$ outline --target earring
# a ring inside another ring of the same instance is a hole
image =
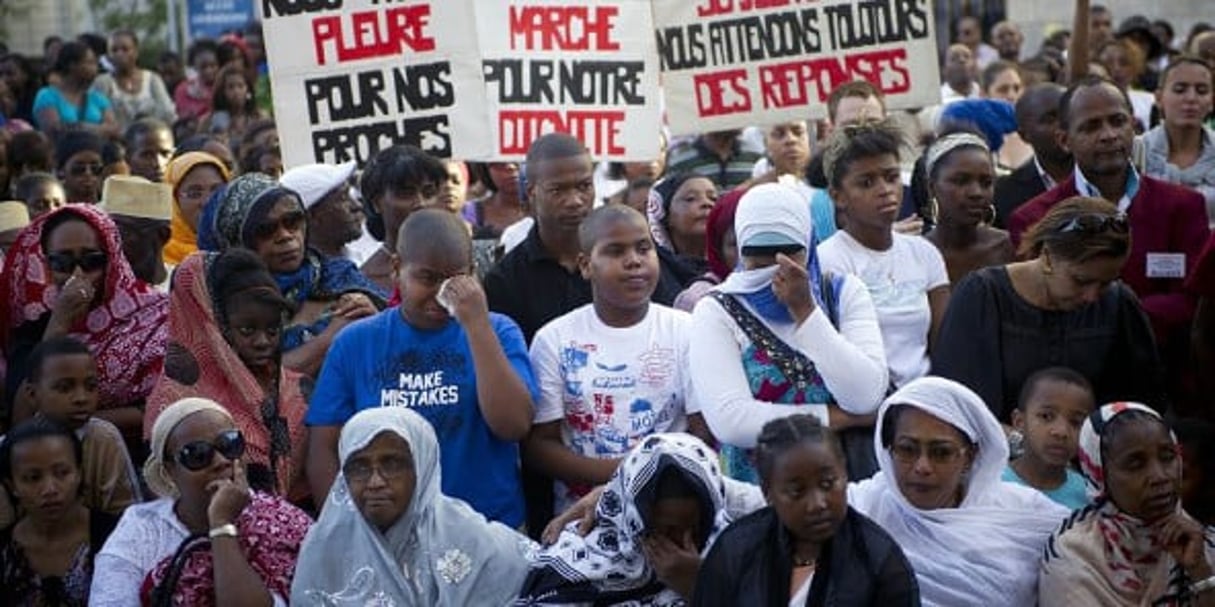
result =
[[[997,214],[996,208],[994,204],[989,204],[988,210],[989,217],[984,220],[984,224],[990,225],[994,224]]]
[[[929,215],[933,224],[938,223],[939,209],[939,205],[937,197],[933,196],[930,200],[930,204]]]

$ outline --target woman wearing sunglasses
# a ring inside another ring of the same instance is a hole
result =
[[[200,225],[200,241],[215,242],[220,251],[241,246],[253,251],[262,259],[278,284],[282,295],[297,308],[282,334],[283,365],[304,374],[315,376],[336,332],[350,322],[376,313],[385,303],[384,294],[364,276],[352,262],[344,258],[326,258],[307,246],[307,215],[299,195],[264,174],[253,173],[240,176],[231,182],[218,199],[213,219],[209,225]]]
[[[144,419],[145,435],[149,435],[162,410],[187,396],[213,398],[232,414],[248,445],[248,477],[252,487],[297,501],[307,499],[309,492],[303,476],[305,430],[303,420],[307,407],[303,376],[282,366],[278,339],[291,308],[257,254],[243,249],[234,249],[220,253],[194,253],[177,268],[170,297],[169,348],[175,353],[166,360],[165,371],[149,398]]]
[[[1134,294],[1118,279],[1132,247],[1127,220],[1111,203],[1095,198],[1073,197],[1057,205],[1023,236],[1021,255],[1029,260],[977,270],[960,283],[946,313],[932,360],[934,374],[959,381],[977,392],[1001,423],[1008,424],[1022,385],[1033,372],[1046,367],[1066,366],[1084,375],[1094,387],[1097,402],[1132,400],[1162,406],[1163,373],[1150,325]]]
[[[143,470],[148,484],[161,499],[129,507],[98,556],[89,604],[94,606],[286,604],[301,543],[312,522],[306,514],[282,500],[249,489],[244,461],[245,441],[229,413],[214,401],[192,398],[179,401],[162,412],[152,430],[150,456]]]
[[[142,407],[162,370],[167,336],[168,297],[136,278],[123,254],[118,230],[110,218],[92,205],[71,204],[40,217],[22,231],[10,250],[0,282],[0,301],[6,302],[4,322],[0,322],[0,339],[7,364],[6,393],[16,422],[30,413],[14,400],[27,376],[27,358],[37,344],[48,338],[71,336],[87,345],[97,361],[99,392],[97,416],[116,425],[128,439],[140,439],[142,426]]]

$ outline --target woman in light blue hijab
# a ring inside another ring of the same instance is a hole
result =
[[[462,501],[442,495],[438,442],[428,421],[406,408],[390,407],[365,410],[355,415],[343,428],[338,445],[342,468],[321,511],[320,518],[307,535],[300,554],[291,594],[291,604],[310,606],[436,606],[505,605],[513,600],[526,575],[530,558],[536,547],[528,539],[502,524],[490,522]]]

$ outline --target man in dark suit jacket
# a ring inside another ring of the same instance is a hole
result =
[[[1159,347],[1166,351],[1174,340],[1184,339],[1195,310],[1196,299],[1183,285],[1187,270],[1197,262],[1209,234],[1203,196],[1192,190],[1136,173],[1129,160],[1134,134],[1134,121],[1130,102],[1125,93],[1110,81],[1087,77],[1071,87],[1060,103],[1061,144],[1072,151],[1077,166],[1071,177],[1017,209],[1009,219],[1009,229],[1014,245],[1018,247],[1022,235],[1057,203],[1078,195],[1106,198],[1126,213],[1132,234],[1130,253],[1120,277],[1138,296],[1152,323]]]
[[[1006,229],[1008,219],[1016,208],[1050,188],[1070,175],[1073,163],[1071,154],[1059,146],[1057,134],[1059,102],[1066,89],[1055,83],[1041,83],[1027,89],[1015,106],[1018,133],[1024,141],[1033,147],[1036,155],[1009,174],[997,179],[994,191],[995,227]]]

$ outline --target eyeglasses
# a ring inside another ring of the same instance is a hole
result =
[[[51,253],[47,255],[48,263],[53,272],[71,274],[77,266],[85,272],[93,272],[103,269],[108,264],[108,256],[105,252],[94,251],[76,255],[69,253]]]
[[[915,464],[920,458],[922,454],[926,454],[929,462],[935,465],[947,465],[957,462],[966,452],[967,448],[953,443],[934,442],[924,445],[914,441],[897,441],[889,446],[889,451],[893,458],[903,464]]]
[[[254,231],[254,237],[259,240],[267,239],[272,237],[280,231],[284,229],[290,232],[294,232],[301,229],[306,219],[306,215],[301,211],[291,211],[279,217],[277,221],[269,221],[258,225]]]
[[[377,472],[383,480],[392,480],[400,477],[408,470],[412,469],[412,463],[409,459],[401,457],[389,457],[378,461],[375,465],[366,461],[351,461],[344,466],[342,471],[347,480],[359,483],[365,483],[371,479],[373,472]]]
[[[243,436],[239,430],[234,429],[222,432],[212,441],[196,441],[183,446],[176,455],[176,461],[186,469],[192,471],[199,471],[204,469],[212,463],[215,453],[219,453],[229,460],[236,460],[243,455],[246,445]]]
[[[182,190],[181,195],[186,198],[193,199],[198,199],[207,198],[223,185],[221,182],[212,186],[203,186],[199,185],[191,186]]]
[[[1079,215],[1061,226],[1057,232],[1061,234],[1076,232],[1081,232],[1087,234],[1099,234],[1109,231],[1119,234],[1125,234],[1130,230],[1126,215],[1122,212],[1115,215],[1091,214]]]
[[[90,163],[81,163],[79,164],[75,164],[67,168],[68,174],[73,177],[79,177],[83,176],[87,173],[90,173],[95,176],[100,176],[104,170],[104,166],[102,164]]]

